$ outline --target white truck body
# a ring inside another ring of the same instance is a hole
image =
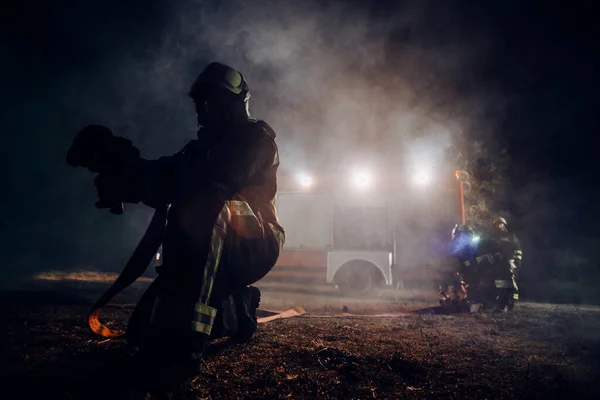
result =
[[[379,200],[373,201],[373,196],[349,199],[341,199],[332,194],[324,193],[280,192],[277,196],[277,211],[280,222],[286,231],[286,241],[282,253],[283,257],[295,256],[302,257],[302,252],[322,252],[326,254],[326,283],[335,283],[336,275],[344,266],[357,261],[370,264],[378,269],[381,274],[381,281],[387,285],[392,285],[392,250],[373,250],[364,245],[365,241],[354,246],[347,240],[347,236],[339,229],[346,228],[352,232],[359,232],[370,227],[362,225],[357,221],[353,224],[347,217],[348,211],[344,216],[340,209],[347,207],[354,207],[383,210],[384,204]]]

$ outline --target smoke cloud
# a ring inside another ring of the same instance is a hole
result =
[[[156,4],[146,7],[135,30],[125,16],[97,5],[95,12],[104,15],[101,23],[79,20],[76,12],[61,14],[62,41],[72,40],[64,51],[87,55],[89,60],[63,69],[38,86],[35,97],[20,94],[6,122],[19,127],[12,139],[13,148],[25,148],[40,160],[37,165],[19,166],[22,175],[6,177],[15,190],[8,201],[36,222],[14,226],[14,237],[30,237],[29,245],[7,246],[6,253],[15,269],[40,271],[49,266],[68,269],[91,264],[102,270],[119,270],[146,226],[151,211],[132,205],[123,217],[109,219],[104,211],[93,211],[94,194],[89,172],[61,169],[65,151],[77,130],[89,123],[105,124],[117,134],[131,138],[147,159],[171,154],[195,137],[196,123],[192,103],[186,94],[195,77],[211,61],[221,61],[243,72],[251,87],[251,114],[270,123],[278,134],[282,174],[304,171],[316,174],[347,171],[350,166],[365,165],[400,174],[416,169],[440,170],[448,153],[461,153],[463,165],[479,173],[478,180],[490,178],[481,171],[507,171],[502,126],[508,110],[518,99],[508,96],[499,83],[488,77],[501,37],[490,35],[491,11],[478,13],[482,6],[469,5],[469,11],[451,1],[366,2],[362,1],[214,1],[186,0],[167,3],[160,11]],[[510,182],[502,181],[483,194],[488,201],[488,214],[511,211],[504,199],[511,195],[521,210],[537,209],[529,222],[547,221],[552,207],[536,208],[536,204],[545,204],[556,188],[552,182],[541,181],[533,188],[510,193]],[[19,64],[8,56],[9,66],[16,70]],[[38,252],[28,252],[24,247],[37,245]],[[79,187],[76,197],[67,195]],[[45,192],[42,203],[36,193]],[[30,181],[43,182],[33,188]],[[80,33],[80,44],[73,38]]]
[[[44,246],[45,250],[24,258],[22,249],[7,250],[25,270],[39,268],[45,264],[71,265],[97,263],[100,269],[118,270],[148,221],[149,211],[131,205],[123,219],[108,219],[104,213],[89,209],[95,198],[87,171],[57,170],[57,165],[64,165],[64,153],[76,131],[89,123],[103,123],[119,135],[131,138],[145,157],[154,158],[175,152],[195,136],[196,126],[192,103],[186,95],[190,84],[207,63],[217,60],[231,65],[244,73],[251,87],[251,114],[270,123],[278,134],[283,174],[301,170],[337,172],[351,165],[370,165],[400,173],[408,168],[429,168],[468,131],[473,131],[489,107],[496,107],[497,100],[483,91],[458,93],[468,71],[475,71],[486,50],[485,42],[470,40],[448,21],[457,20],[450,7],[443,18],[438,17],[439,6],[426,2],[410,2],[366,7],[364,2],[272,1],[183,1],[170,3],[154,27],[147,16],[136,35],[98,38],[93,32],[101,27],[86,20],[76,22],[77,10],[59,19],[63,40],[81,34],[80,53],[90,55],[99,51],[97,59],[61,70],[10,116],[13,124],[29,135],[13,136],[15,148],[24,148],[24,138],[34,143],[34,151],[45,167],[29,169],[29,177],[14,178],[15,192],[31,200],[19,205],[29,212],[37,210],[37,223],[16,228]],[[119,260],[98,256],[96,249],[112,247]],[[75,198],[64,195],[74,187],[89,187]],[[73,243],[73,232],[82,232],[87,245]],[[132,31],[112,16],[117,31]],[[33,179],[46,184],[34,188],[23,183]],[[41,206],[35,193],[45,191],[47,199]],[[119,244],[112,243],[115,230],[123,233]],[[58,224],[64,228],[59,235],[51,233]],[[35,118],[24,119],[34,109]]]
[[[496,98],[460,96],[456,84],[482,54],[477,44],[458,42],[432,43],[436,36],[427,21],[434,21],[431,6],[421,2],[408,3],[392,17],[370,12],[359,2],[333,2],[327,5],[314,1],[292,2],[280,1],[226,2],[186,1],[176,5],[159,46],[145,52],[149,56],[132,55],[120,58],[112,77],[124,102],[114,119],[122,122],[115,129],[123,134],[128,134],[153,155],[157,149],[175,148],[194,135],[192,104],[184,97],[190,83],[208,62],[216,60],[232,65],[246,76],[252,90],[251,109],[253,116],[267,121],[278,131],[283,173],[297,166],[313,170],[338,167],[338,163],[364,159],[370,162],[378,161],[384,156],[386,165],[401,164],[407,160],[415,164],[430,163],[454,142],[455,136],[477,124],[478,113],[496,104]],[[144,119],[155,126],[168,128],[161,132],[144,126]],[[148,110],[148,103],[159,112]]]

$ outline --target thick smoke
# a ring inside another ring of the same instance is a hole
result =
[[[471,93],[461,88],[460,84],[469,72],[475,73],[486,50],[486,44],[463,37],[451,26],[443,25],[435,15],[435,9],[423,2],[408,3],[404,6],[395,6],[393,16],[376,9],[370,11],[361,4],[334,2],[327,6],[315,1],[291,2],[280,1],[228,2],[223,4],[193,1],[181,3],[167,27],[165,39],[150,59],[124,64],[121,74],[132,84],[123,89],[139,95],[138,86],[144,87],[144,95],[163,102],[166,114],[173,110],[172,116],[182,111],[182,101],[173,99],[183,94],[196,75],[207,62],[217,60],[233,66],[244,73],[252,89],[251,110],[253,116],[267,120],[278,133],[283,175],[301,171],[316,174],[340,174],[355,166],[366,166],[402,180],[409,174],[423,171],[432,175],[449,174],[448,165],[443,162],[448,150],[465,142],[464,132],[476,131],[479,136],[490,136],[491,130],[480,125],[483,115],[502,106],[501,100],[480,87]],[[425,251],[405,251],[423,245],[417,236],[426,231],[415,229],[414,217],[416,200],[408,200],[399,217],[398,241],[405,245],[401,250],[404,264],[416,266],[429,263]],[[431,213],[419,211],[420,225],[433,225]],[[132,71],[138,71],[139,79],[131,80]],[[172,132],[187,132],[174,125]],[[303,223],[304,217],[299,214],[297,224]],[[440,25],[435,28],[429,22],[434,21]],[[429,207],[443,207],[440,203]]]
[[[503,36],[492,37],[487,26],[493,12],[479,10],[470,14],[453,2],[425,1],[388,2],[342,1],[171,1],[158,17],[148,18],[138,30],[130,28],[131,22],[116,23],[116,30],[126,32],[122,41],[94,35],[108,25],[104,20],[83,29],[83,41],[92,36],[96,39],[80,46],[87,55],[102,49],[101,56],[63,70],[44,83],[21,109],[13,108],[9,123],[19,127],[34,144],[32,151],[39,156],[41,166],[27,166],[25,177],[8,176],[16,191],[11,201],[38,222],[29,224],[15,224],[14,237],[29,237],[37,252],[26,251],[27,243],[5,249],[13,267],[36,271],[48,267],[72,269],[92,267],[103,270],[119,270],[147,224],[150,212],[140,206],[130,206],[124,218],[109,218],[105,212],[93,211],[94,194],[89,172],[57,169],[75,132],[88,123],[100,123],[133,140],[145,157],[154,158],[175,152],[195,136],[196,126],[192,103],[185,94],[198,73],[211,61],[222,61],[238,69],[247,77],[252,91],[251,112],[254,117],[268,121],[278,133],[283,175],[301,170],[315,174],[342,172],[355,165],[366,165],[400,175],[418,169],[455,168],[441,162],[448,153],[462,153],[461,163],[471,171],[478,182],[493,181],[479,194],[485,201],[484,213],[513,212],[503,199],[511,195],[521,211],[531,211],[525,242],[547,236],[532,233],[535,226],[543,226],[555,210],[546,202],[557,186],[544,180],[515,192],[506,177],[510,154],[503,154],[501,123],[507,116],[507,104],[516,99],[508,98],[498,83],[486,76]],[[77,35],[77,29],[65,29],[65,41]],[[77,16],[64,15],[62,22],[67,28]],[[25,144],[15,135],[15,148],[26,148]],[[99,258],[97,248],[112,249]],[[37,194],[40,190],[45,193],[42,207]],[[59,233],[52,232],[58,224],[65,228]],[[79,188],[76,196],[68,195],[75,187]],[[30,181],[41,182],[39,186],[25,184]]]
[[[283,175],[299,172],[327,174],[342,173],[355,166],[363,166],[401,178],[418,171],[441,175],[448,166],[442,163],[447,150],[463,141],[464,132],[476,130],[478,135],[489,136],[490,130],[479,125],[483,114],[499,107],[499,100],[480,88],[472,93],[458,90],[468,71],[476,72],[486,50],[486,43],[461,36],[453,26],[443,23],[435,14],[437,7],[423,2],[414,2],[388,10],[366,9],[364,3],[335,2],[325,5],[316,1],[291,2],[279,1],[227,2],[223,4],[191,0],[175,7],[172,20],[167,25],[165,38],[149,58],[129,60],[122,65],[118,75],[125,84],[122,92],[133,97],[151,98],[163,110],[161,122],[151,119],[156,126],[168,126],[169,138],[148,136],[148,131],[138,133],[134,140],[153,152],[158,148],[175,148],[176,139],[192,136],[190,106],[184,97],[187,88],[206,63],[215,60],[230,64],[244,73],[252,89],[251,110],[253,116],[267,120],[278,133]],[[131,117],[126,119],[140,126],[140,116],[134,115],[138,102],[127,102]],[[400,224],[404,243],[415,241],[414,232]],[[166,116],[181,116],[187,107],[188,116],[165,123]]]
[[[148,212],[131,205],[124,218],[109,218],[105,213],[91,209],[95,197],[88,171],[56,170],[74,133],[88,123],[100,123],[133,140],[148,159],[175,152],[195,136],[195,118],[192,105],[186,94],[191,82],[207,63],[216,60],[232,65],[246,75],[252,91],[251,114],[269,122],[278,134],[283,174],[302,170],[334,173],[354,165],[367,165],[400,173],[408,169],[436,167],[435,162],[468,131],[485,132],[479,124],[482,115],[498,102],[484,90],[458,93],[468,71],[475,71],[486,51],[486,43],[466,37],[449,21],[457,21],[451,10],[426,2],[388,3],[368,8],[364,2],[272,1],[189,1],[172,3],[154,28],[147,20],[140,32],[121,43],[117,40],[102,46],[102,59],[65,69],[48,81],[14,118],[36,109],[36,117],[24,123],[13,121],[25,132],[34,132],[35,150],[46,162],[44,169],[31,169],[31,178],[46,184],[34,190],[47,192],[49,197],[40,210],[33,187],[22,184],[19,193],[31,200],[21,206],[44,211],[36,225],[18,226],[18,233],[44,245],[34,254],[15,248],[12,255],[24,271],[52,265],[75,269],[94,264],[99,269],[118,270],[148,222]],[[78,33],[74,16],[63,16],[61,28],[71,41]],[[93,35],[99,24],[81,30],[84,40],[92,38],[96,51],[102,42]],[[67,195],[73,187],[89,187],[75,198]],[[96,248],[112,249],[98,259]],[[58,224],[65,228],[59,235],[51,233]],[[73,244],[74,231],[84,231]],[[62,135],[46,146],[58,130]]]
[[[409,160],[415,164],[432,162],[452,144],[454,137],[465,129],[464,123],[472,124],[478,110],[487,107],[488,99],[477,96],[477,110],[459,98],[453,85],[477,57],[466,43],[426,44],[435,34],[426,26],[431,13],[414,3],[399,9],[395,17],[377,16],[351,2],[332,2],[328,7],[314,1],[292,2],[279,1],[227,2],[223,4],[200,1],[191,1],[178,4],[160,47],[148,52],[152,56],[144,58],[123,59],[115,76],[122,94],[128,98],[120,112],[131,125],[139,125],[142,99],[153,99],[152,103],[164,112],[147,116],[150,121],[169,118],[170,130],[157,138],[135,128],[131,133],[145,147],[157,149],[168,139],[174,148],[189,136],[193,116],[185,94],[194,77],[209,61],[216,60],[230,64],[244,73],[252,89],[251,111],[254,116],[268,121],[279,132],[283,172],[295,167],[314,169],[335,168],[337,163],[365,159],[370,162],[380,161],[383,154],[393,164]],[[187,111],[188,117],[175,121],[172,116],[181,116]],[[404,36],[404,42],[392,43],[399,36]]]

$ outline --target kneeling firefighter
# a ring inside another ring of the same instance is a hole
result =
[[[477,237],[470,226],[463,224],[456,224],[451,233],[450,252],[455,261],[451,269],[445,275],[442,283],[439,288],[440,300],[440,305],[450,304],[466,300],[467,296],[466,283],[464,279],[466,274],[468,273],[467,268],[472,262],[475,256],[477,241]]]
[[[242,74],[230,67],[216,62],[207,66],[192,86],[189,95],[195,104],[199,129],[195,140],[190,141],[179,153],[154,160],[143,159],[130,141],[113,135],[107,128],[95,125],[87,127],[78,134],[66,157],[70,165],[86,167],[99,173],[95,181],[99,199],[96,206],[118,214],[122,212],[122,203],[142,203],[156,209],[149,227],[121,275],[109,290],[97,302],[88,318],[92,331],[105,336],[116,336],[115,332],[98,323],[98,312],[117,292],[137,279],[143,272],[162,244],[162,265],[157,268],[158,276],[144,294],[131,317],[126,333],[128,340],[150,358],[161,363],[200,361],[206,342],[212,338],[227,335],[239,341],[248,341],[256,330],[256,309],[260,300],[260,290],[249,285],[263,278],[274,267],[285,238],[284,230],[279,224],[274,205],[279,159],[274,130],[264,121],[251,119],[248,112],[249,88]]]

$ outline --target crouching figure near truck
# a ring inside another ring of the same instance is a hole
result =
[[[465,225],[456,225],[452,232],[452,253],[456,260],[455,266],[440,286],[441,305],[462,302],[480,303],[485,308],[489,308],[496,312],[504,313],[513,309],[518,298],[518,288],[516,280],[521,266],[523,253],[518,240],[515,235],[509,234],[506,228],[506,220],[500,217],[495,219],[493,223],[493,230],[491,234],[480,236],[472,228]],[[460,290],[454,290],[448,293],[448,287],[460,288]]]

